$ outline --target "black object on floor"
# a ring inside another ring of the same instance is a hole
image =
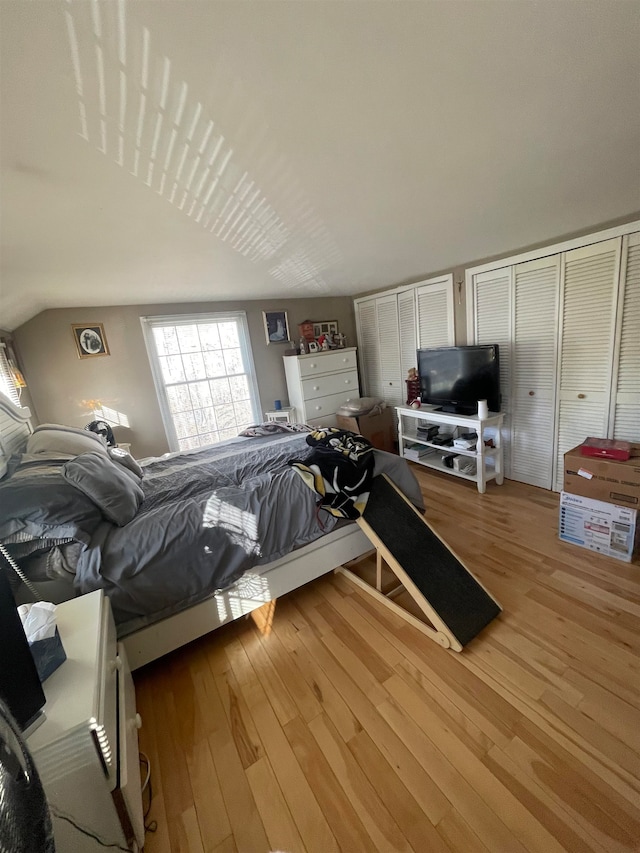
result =
[[[385,477],[379,475],[374,480],[363,516],[364,520],[371,528],[462,646],[469,642],[502,611],[499,605],[431,529],[428,524],[412,507]]]

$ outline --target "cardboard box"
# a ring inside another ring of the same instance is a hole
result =
[[[559,529],[559,537],[562,541],[580,546],[630,563],[638,538],[638,510],[563,492],[562,491],[560,502]]]
[[[569,493],[619,505],[640,508],[640,447],[632,444],[632,457],[625,461],[589,457],[582,455],[581,445],[567,452],[564,457],[564,491]]]
[[[342,429],[348,430],[360,434],[369,441],[375,448],[389,452],[395,452],[394,415],[393,409],[385,407],[380,414],[370,414],[354,417],[336,416],[337,426]]]

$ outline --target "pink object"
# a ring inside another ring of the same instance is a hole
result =
[[[631,446],[630,442],[619,440],[588,437],[582,445],[580,449],[581,455],[586,456],[610,459],[621,461],[625,461],[629,459],[631,455]]]

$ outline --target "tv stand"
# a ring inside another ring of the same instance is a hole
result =
[[[423,404],[419,410],[406,406],[397,406],[399,450],[400,455],[421,465],[477,483],[478,492],[485,493],[487,480],[494,479],[499,486],[503,481],[503,453],[501,443],[501,429],[504,416],[502,413],[489,413],[487,418],[481,419],[476,415],[467,415],[445,412],[441,408]],[[440,445],[419,436],[417,430],[418,424],[444,426],[453,437],[468,432],[476,433],[476,442],[474,447],[467,449]],[[452,455],[475,460],[475,472],[471,473],[447,467],[442,458]],[[495,447],[489,448],[484,444],[485,430],[491,429]]]

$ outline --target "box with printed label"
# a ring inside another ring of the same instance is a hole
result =
[[[620,505],[634,507],[640,510],[640,446],[635,444],[631,446],[631,458],[625,461],[619,461],[601,458],[592,458],[582,455],[581,445],[567,452],[564,457],[564,491],[574,494]]]
[[[562,541],[580,546],[631,563],[638,536],[638,510],[563,492],[560,501],[559,536]]]

